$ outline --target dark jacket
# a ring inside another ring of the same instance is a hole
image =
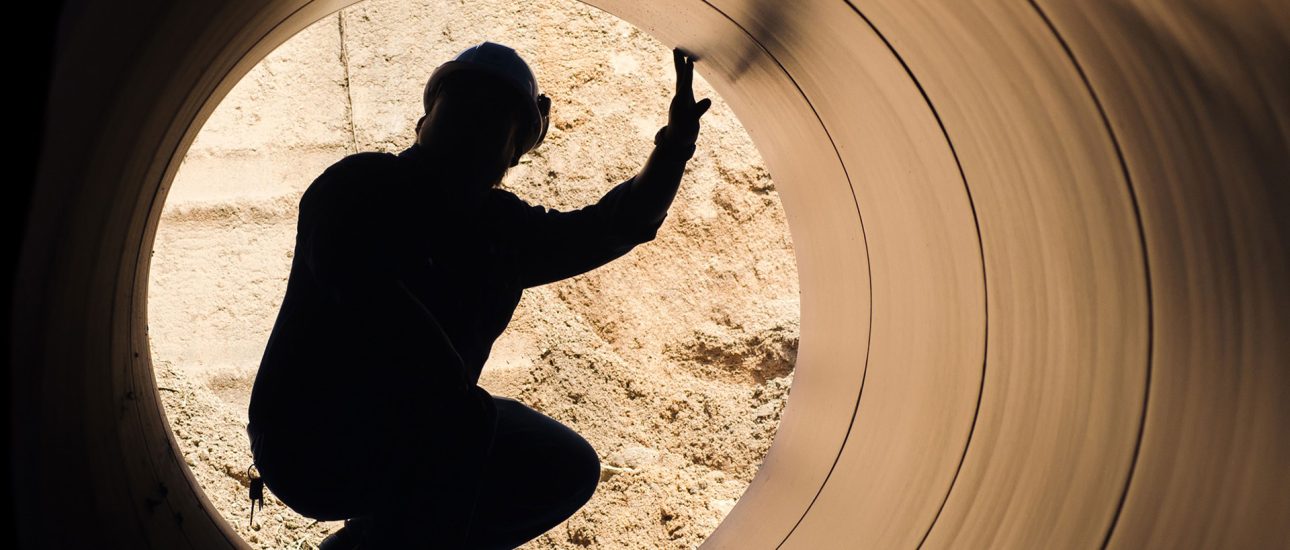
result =
[[[398,154],[366,152],[348,155],[325,170],[301,196],[294,256],[285,295],[265,350],[251,396],[248,431],[252,436],[262,430],[289,430],[304,423],[336,425],[354,421],[353,404],[378,403],[392,395],[389,383],[423,385],[429,397],[436,389],[476,383],[492,345],[510,321],[524,289],[578,275],[624,255],[636,245],[653,239],[665,216],[688,154],[659,163],[659,148],[649,162],[668,166],[654,171],[666,183],[639,187],[634,201],[632,179],[616,185],[596,203],[567,213],[530,204],[500,187],[489,190],[475,212],[447,202],[440,193],[451,170],[434,167],[422,145],[415,144]],[[451,344],[433,335],[436,321]]]

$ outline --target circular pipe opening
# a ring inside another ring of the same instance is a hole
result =
[[[287,508],[268,487],[266,505],[248,525],[246,411],[256,368],[280,306],[293,260],[296,202],[317,173],[347,154],[370,149],[396,153],[409,144],[421,108],[416,91],[436,64],[484,38],[516,47],[532,66],[544,93],[554,99],[552,126],[544,145],[508,174],[503,187],[538,204],[569,211],[595,201],[609,186],[630,176],[651,149],[654,131],[664,123],[675,81],[669,49],[625,22],[578,2],[504,2],[416,5],[385,2],[358,3],[308,26],[255,65],[204,122],[167,192],[151,260],[148,298],[149,340],[162,402],[178,448],[210,501],[247,542],[264,548],[318,540],[339,527],[339,522],[316,523]],[[495,395],[513,397],[567,423],[595,446],[604,466],[597,494],[572,519],[533,542],[542,545],[633,545],[700,544],[742,494],[775,434],[796,354],[799,315],[796,268],[778,195],[748,135],[699,74],[695,94],[715,100],[667,223],[657,239],[585,276],[527,290],[506,332],[496,342],[479,383]]]

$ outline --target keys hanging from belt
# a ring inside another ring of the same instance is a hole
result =
[[[249,494],[251,503],[250,518],[248,526],[252,527],[257,500],[262,511],[264,500],[264,484],[261,478],[251,470],[257,470],[253,463],[247,470],[247,476],[249,480]]]

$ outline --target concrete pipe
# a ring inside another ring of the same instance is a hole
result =
[[[716,548],[937,547],[1287,548],[1290,535],[1290,201],[1290,10],[1276,0],[1141,1],[762,0],[591,0],[593,4],[702,57],[697,67],[745,123],[776,179],[799,257],[802,336],[794,387],[773,445],[749,489],[706,544]],[[12,363],[15,489],[22,542],[29,546],[165,548],[245,547],[204,496],[179,455],[158,401],[147,344],[146,295],[151,244],[169,183],[200,126],[231,87],[272,49],[348,0],[137,1],[70,5],[63,20],[41,159],[14,293]]]

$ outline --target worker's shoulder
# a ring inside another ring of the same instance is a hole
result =
[[[515,193],[500,187],[494,187],[489,190],[488,198],[493,201],[506,204],[528,204]]]
[[[328,166],[305,190],[302,201],[316,197],[324,196],[336,198],[351,197],[355,194],[371,190],[374,184],[394,176],[397,168],[398,157],[392,153],[375,151],[364,151],[347,155]]]
[[[323,175],[342,176],[358,176],[385,175],[384,172],[396,169],[399,158],[394,153],[375,151],[363,151],[346,155],[325,169]]]
[[[487,196],[492,205],[494,215],[506,217],[524,217],[545,214],[546,208],[529,202],[510,191],[499,187],[493,187]]]

